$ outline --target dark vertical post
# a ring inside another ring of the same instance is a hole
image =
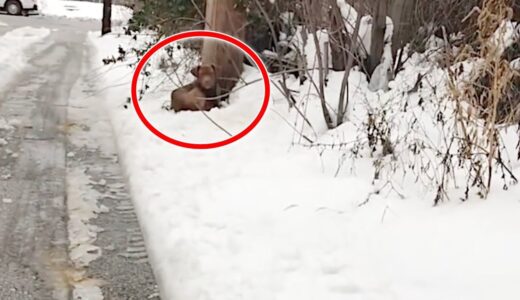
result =
[[[104,35],[111,32],[111,14],[112,0],[103,0],[103,8],[102,27],[101,34]]]
[[[375,69],[380,63],[384,48],[384,38],[386,29],[387,5],[387,0],[377,0],[376,3],[375,12],[373,16],[374,20],[372,28],[372,37],[370,51],[370,55],[368,59],[368,71],[371,75]]]

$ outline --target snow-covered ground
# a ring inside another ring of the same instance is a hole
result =
[[[111,116],[121,155],[164,299],[285,299],[472,299],[519,299],[520,291],[516,282],[520,275],[520,217],[520,185],[513,186],[507,191],[495,190],[486,201],[473,196],[468,202],[460,202],[455,189],[452,199],[432,208],[434,191],[410,180],[403,180],[396,193],[386,190],[378,195],[372,183],[373,168],[371,159],[349,159],[341,149],[298,147],[302,140],[291,125],[302,127],[297,114],[275,89],[271,96],[270,109],[259,126],[244,139],[224,148],[202,151],[177,148],[155,137],[138,119],[133,109],[124,109],[125,100],[130,94],[131,68],[120,66],[101,67],[101,59],[113,55],[118,46],[131,43],[130,38],[111,35],[101,38],[92,33],[90,43],[97,49],[100,72],[105,80],[106,107]],[[405,95],[413,86],[417,73],[425,71],[418,58],[408,64],[416,64],[390,83],[392,90],[385,92],[370,92],[365,76],[355,70],[350,77],[352,108],[350,122],[333,131],[326,131],[317,100],[311,96],[304,108],[314,127],[302,130],[321,143],[352,141],[359,134],[367,104],[378,107],[379,103]],[[150,118],[166,126],[170,133],[213,131],[201,112],[170,113],[159,109],[169,99],[168,90],[142,101]],[[210,116],[219,118],[223,127],[241,126],[241,120],[255,112],[255,104],[262,99],[262,86],[260,82],[241,89],[229,107],[209,112]],[[336,98],[343,73],[331,73],[326,94],[329,99]],[[300,87],[293,78],[289,86],[300,92],[300,101],[306,98],[310,83]],[[430,111],[411,106],[410,113],[397,116],[397,124],[411,114],[430,115]],[[434,144],[438,131],[433,123],[424,129]],[[410,103],[418,102],[420,95],[412,96]],[[520,173],[520,164],[514,161],[515,172]],[[247,76],[254,77],[255,70],[248,70]]]
[[[28,50],[30,46],[48,36],[51,30],[45,28],[21,27],[8,32],[2,36],[0,36],[0,86],[7,86],[7,84],[17,72],[23,69],[27,64],[27,58],[24,54],[24,51]],[[2,26],[1,21],[0,26]]]
[[[348,143],[358,139],[368,106],[376,109],[391,102],[410,101],[410,110],[394,117],[390,124],[405,127],[411,114],[419,115],[425,126],[422,133],[434,144],[439,142],[439,129],[430,120],[432,112],[414,105],[420,97],[431,97],[428,88],[405,99],[418,73],[430,72],[429,80],[438,80],[442,77],[418,58],[410,60],[407,68],[391,83],[389,92],[371,92],[365,76],[355,70],[350,76],[351,110],[348,123],[330,132],[325,127],[316,97],[307,97],[310,83],[300,86],[294,77],[289,86],[300,93],[297,100],[302,103],[313,128],[305,127],[295,110],[289,108],[285,99],[273,88],[269,111],[258,127],[244,139],[224,148],[204,151],[187,150],[167,144],[150,133],[138,119],[132,108],[124,109],[126,99],[130,94],[130,80],[134,69],[123,66],[102,66],[101,59],[114,54],[118,46],[132,43],[131,38],[115,34],[100,38],[98,32],[89,36],[89,45],[97,51],[96,68],[104,85],[100,95],[106,102],[105,110],[110,116],[120,152],[160,286],[163,299],[195,300],[336,299],[416,300],[461,299],[518,299],[520,295],[517,280],[520,275],[520,185],[511,186],[507,192],[496,188],[486,201],[473,196],[465,203],[457,199],[463,191],[451,189],[452,199],[432,208],[433,191],[411,180],[395,181],[397,194],[388,189],[379,194],[372,183],[374,167],[370,158],[349,159],[348,151],[326,147],[307,148],[297,131],[301,131],[320,143]],[[218,132],[200,112],[168,113],[160,108],[169,98],[169,87],[165,86],[142,101],[143,111],[162,129],[181,138],[215,137]],[[25,64],[22,52],[50,33],[47,29],[19,28],[0,37],[0,79],[10,78]],[[224,128],[239,129],[257,112],[262,96],[262,84],[256,83],[243,88],[234,95],[230,106],[209,112]],[[84,18],[101,18],[101,4],[48,0],[40,5],[43,14]],[[330,73],[326,97],[336,100],[343,73]],[[123,21],[128,18],[127,9],[121,9],[114,17]],[[246,78],[252,81],[259,76],[254,69],[247,69]],[[83,197],[81,186],[88,182],[77,181],[78,197]],[[513,159],[513,171],[520,174],[520,163]],[[98,129],[107,130],[104,123]]]
[[[81,19],[90,19],[101,20],[103,11],[103,2],[98,3],[85,1],[75,1],[53,0],[39,0],[38,5],[39,9],[39,13],[43,15],[61,17]],[[124,25],[132,17],[132,10],[126,7],[118,5],[112,5],[112,21],[114,25]]]

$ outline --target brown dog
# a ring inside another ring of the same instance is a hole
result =
[[[197,111],[201,110],[208,111],[212,108],[218,106],[218,102],[217,99],[207,99],[216,97],[216,73],[214,65],[202,65],[196,67],[191,70],[191,73],[196,77],[195,81],[183,87],[174,90],[171,94],[171,108],[176,112],[186,110],[193,111]]]

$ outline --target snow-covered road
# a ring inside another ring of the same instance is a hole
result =
[[[89,30],[97,29],[97,23],[42,17],[19,18],[0,15],[0,33],[0,49],[17,49],[0,61],[3,73],[0,83],[0,299],[157,299],[155,281],[148,263],[142,235],[130,201],[118,161],[110,125],[99,106],[104,99],[97,97],[96,75],[90,67],[91,52],[85,42]],[[18,36],[26,43],[22,46],[12,41]],[[32,40],[27,42],[26,35],[30,35]],[[13,38],[6,42],[6,36]]]

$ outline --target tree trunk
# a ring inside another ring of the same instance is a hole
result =
[[[310,21],[309,24],[310,33],[316,50],[317,68],[319,77],[317,85],[312,77],[310,77],[311,82],[317,90],[322,108],[323,115],[328,128],[333,130],[334,126],[332,118],[327,106],[325,95],[325,73],[323,61],[323,53],[318,36],[319,25],[323,21],[323,16],[321,15],[322,9],[317,7],[321,7],[321,2],[318,0],[307,0],[304,4],[305,17]],[[309,66],[315,68],[316,66]],[[328,49],[324,50],[328,52]]]
[[[203,42],[202,53],[202,64],[212,64],[216,66],[217,80],[217,92],[219,96],[229,94],[238,81],[243,71],[244,54],[233,46],[224,42],[206,38]],[[245,13],[236,9],[234,0],[207,0],[206,5],[206,29],[225,33],[241,40],[245,40],[245,32],[246,18]]]
[[[337,120],[336,125],[339,127],[345,121],[345,117],[347,114],[349,103],[349,90],[348,92],[349,85],[348,81],[350,74],[354,61],[354,54],[351,50],[348,54],[345,70],[341,84],[340,95],[338,106]],[[362,15],[359,13],[357,16],[354,28],[353,35],[355,37],[359,36],[359,33]],[[348,46],[351,49],[357,49],[359,40],[358,38],[353,38],[355,39],[350,39]]]
[[[373,23],[372,30],[370,53],[368,60],[367,69],[368,73],[372,74],[376,67],[380,64],[382,55],[384,50],[384,38],[386,29],[387,5],[387,0],[377,0],[375,12],[373,17],[374,21]]]
[[[104,0],[103,4],[103,8],[102,27],[101,34],[104,35],[111,32],[111,14],[112,0]]]
[[[330,0],[331,9],[330,13],[331,19],[331,23],[329,32],[329,36],[331,52],[331,57],[332,69],[335,71],[341,71],[345,70],[347,58],[347,50],[348,38],[346,34],[345,24],[339,8],[337,4],[336,0]]]
[[[394,58],[396,57],[398,50],[405,46],[412,39],[414,28],[413,30],[412,25],[413,11],[418,0],[393,0],[390,10],[390,17],[392,18],[394,25],[394,31],[392,41],[392,53]]]
[[[324,25],[326,16],[328,15],[326,11],[326,5],[324,5],[323,0],[311,0],[311,11],[313,12],[312,16],[314,16],[314,21],[317,28],[318,29],[319,29]]]

